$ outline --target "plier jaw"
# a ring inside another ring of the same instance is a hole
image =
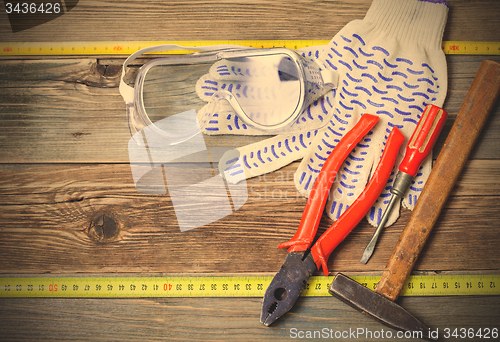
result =
[[[280,269],[273,279],[266,291],[264,296],[261,315],[261,322],[267,327],[291,309],[305,287],[310,276],[316,271],[317,267],[312,255],[307,251],[289,253]]]

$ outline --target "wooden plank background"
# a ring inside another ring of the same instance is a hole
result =
[[[162,274],[275,274],[287,253],[276,248],[279,243],[288,240],[296,230],[305,201],[295,190],[292,178],[297,162],[267,176],[248,180],[249,198],[246,204],[232,215],[204,227],[180,233],[169,195],[145,195],[135,189],[128,161],[127,142],[130,137],[123,102],[117,90],[122,57],[93,56],[89,57],[1,58],[0,68],[0,274],[92,274],[115,273]],[[0,300],[0,335],[9,340],[57,339],[98,340],[273,340],[290,340],[290,329],[345,329],[362,327],[380,331],[382,327],[332,298],[307,298],[299,301],[291,313],[271,328],[265,328],[259,322],[261,300],[257,298],[188,299],[129,299],[125,300],[55,299]],[[252,39],[329,39],[350,20],[363,18],[370,4],[370,0],[346,1],[175,1],[157,2],[81,0],[73,10],[57,19],[32,29],[12,34],[2,3],[0,17],[0,41],[215,40]],[[500,108],[498,103],[415,268],[419,272],[500,273],[499,253],[500,185]],[[444,297],[440,298],[401,298],[400,303],[432,328],[499,328],[499,297]],[[382,234],[376,253],[366,266],[358,261],[374,230],[363,221],[330,257],[330,272],[381,272],[411,212],[403,210],[397,222]],[[500,1],[449,0],[450,10],[444,40],[500,41]],[[435,150],[437,155],[484,56],[448,56],[449,91],[444,107],[451,115]],[[206,140],[210,146],[242,145],[259,138],[249,137],[211,137]],[[320,227],[321,234],[331,222],[325,218]],[[500,62],[500,55],[489,58]]]

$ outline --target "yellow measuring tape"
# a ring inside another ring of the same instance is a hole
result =
[[[67,56],[76,55],[128,55],[142,48],[164,44],[176,44],[189,47],[228,44],[240,45],[245,46],[259,48],[284,47],[292,49],[296,49],[311,46],[328,44],[329,40],[232,40],[228,41],[218,40],[212,40],[210,41],[114,41],[92,42],[12,42],[0,43],[0,56],[38,56],[63,55]],[[473,55],[500,55],[500,42],[445,41],[443,44],[443,50],[446,54]],[[168,53],[185,53],[187,52],[171,51]]]
[[[79,277],[0,277],[0,297],[42,297],[65,298],[122,298],[145,297],[263,297],[265,291],[272,280],[272,276],[236,276],[168,277],[116,276],[87,276]],[[500,295],[500,275],[415,275],[408,278],[401,293],[402,296],[440,296],[463,295]],[[302,296],[329,296],[328,290],[334,277],[314,276],[309,279]],[[373,290],[381,276],[352,276],[352,279]]]

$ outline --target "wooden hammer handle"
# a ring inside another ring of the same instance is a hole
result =
[[[393,301],[397,299],[401,290],[429,236],[461,172],[500,93],[500,64],[490,60],[485,60],[481,65],[450,132],[425,185],[408,222],[399,239],[380,280],[375,291]]]

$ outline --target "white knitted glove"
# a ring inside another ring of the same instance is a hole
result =
[[[446,61],[441,45],[448,9],[445,1],[385,0],[374,0],[365,18],[348,24],[333,38],[325,52],[325,67],[337,70],[340,76],[338,92],[335,97],[333,121],[317,135],[295,175],[296,186],[302,193],[307,194],[331,149],[364,113],[379,115],[381,120],[368,136],[357,147],[343,165],[332,188],[327,206],[329,216],[336,219],[346,210],[363,189],[384,148],[385,142],[392,127],[397,126],[408,140],[414,130],[426,105],[431,103],[441,107],[446,96],[447,84]],[[432,158],[431,154],[425,161],[403,200],[404,207],[412,209],[430,172]],[[391,177],[385,190],[366,217],[372,225],[377,225],[388,202],[394,177]],[[387,224],[392,224],[400,214],[398,202]],[[396,164],[395,174],[404,153],[403,148]]]
[[[239,149],[239,155],[226,156],[226,160],[240,158],[228,180],[233,182],[275,170],[293,161],[304,157],[295,174],[295,182],[298,190],[307,196],[327,156],[344,134],[353,127],[363,113],[378,115],[381,120],[346,160],[333,185],[327,207],[327,214],[335,220],[346,210],[364,188],[374,167],[380,158],[388,133],[396,125],[408,139],[411,135],[426,105],[431,103],[442,107],[447,91],[447,78],[446,61],[441,45],[448,9],[446,1],[392,0],[374,0],[364,20],[355,20],[344,27],[318,56],[316,63],[327,69],[331,68],[339,73],[338,91],[331,92],[310,106],[309,111],[314,116],[331,117],[329,123],[321,129],[274,137]],[[432,156],[428,156],[403,200],[404,206],[412,210],[430,172]],[[393,176],[381,196],[366,217],[372,225],[377,225],[388,202]],[[392,224],[399,215],[398,202],[386,225]],[[404,152],[403,148],[395,167],[398,167]]]

